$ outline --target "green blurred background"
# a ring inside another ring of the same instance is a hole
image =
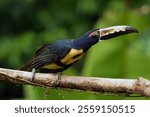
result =
[[[23,65],[30,59],[37,48],[44,44],[53,42],[58,39],[73,38],[77,38],[89,30],[95,28],[106,27],[116,25],[130,25],[135,27],[141,32],[138,34],[133,34],[127,35],[110,40],[102,42],[98,44],[91,48],[83,59],[68,70],[63,73],[69,75],[94,76],[100,77],[123,78],[136,78],[141,76],[150,79],[150,0],[0,0],[0,67],[7,68],[15,69],[19,69]],[[150,98],[131,96],[111,94],[97,94],[89,92],[71,91],[51,89],[47,90],[43,88],[28,86],[22,86],[5,82],[0,80],[0,99],[150,99]],[[44,93],[47,92],[48,94]]]

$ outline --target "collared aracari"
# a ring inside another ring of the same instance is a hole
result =
[[[60,73],[67,69],[74,63],[80,60],[88,49],[95,44],[103,40],[112,39],[110,38],[116,37],[127,34],[132,33],[138,33],[138,30],[133,27],[129,26],[111,26],[113,27],[103,28],[91,30],[86,33],[79,38],[73,40],[69,39],[65,40],[59,40],[51,44],[49,44],[45,45],[36,51],[34,57],[21,69],[24,70],[29,71],[33,70],[35,75],[35,71],[37,71],[37,70],[42,73],[59,73],[58,78],[60,81]]]

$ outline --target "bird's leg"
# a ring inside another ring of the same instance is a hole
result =
[[[60,83],[62,75],[62,72],[58,72],[57,75],[58,73],[58,77],[56,82],[56,86],[58,86]]]
[[[32,70],[32,74],[31,81],[33,81],[35,76],[36,70],[34,67]]]

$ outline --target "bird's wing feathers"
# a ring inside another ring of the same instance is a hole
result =
[[[68,42],[70,43],[71,41],[58,41],[58,42],[51,44],[46,45],[37,50],[34,57],[32,59],[28,64],[27,66],[31,68],[38,68],[42,66],[57,62],[58,61],[64,57],[71,49],[70,44],[68,44]]]

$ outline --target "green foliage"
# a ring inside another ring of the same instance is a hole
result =
[[[130,35],[122,37],[120,37],[114,40],[110,40],[107,42],[102,42],[94,48],[91,49],[87,56],[86,62],[85,62],[83,71],[83,75],[91,76],[112,77],[117,78],[115,77],[122,78],[136,78],[140,76],[148,78],[150,78],[150,72],[149,74],[150,64],[150,60],[149,55],[145,53],[144,48],[146,47],[141,43],[141,39],[143,42],[147,40],[148,35],[147,38],[143,38],[142,32],[139,36],[135,35]],[[123,2],[121,5],[120,1],[118,7],[116,6],[117,4],[115,0],[115,7],[111,6],[110,6],[101,19],[97,22],[95,27],[99,27],[102,26],[106,27],[107,25],[120,24],[129,24],[134,26],[138,28],[140,32],[148,29],[150,24],[149,24],[147,14],[147,16],[141,17],[142,14],[137,13],[137,11],[131,9],[123,8]],[[114,99],[116,97],[112,97],[111,100],[112,98]],[[117,16],[118,17],[113,17],[113,16]],[[122,12],[117,12],[120,11]]]
[[[132,1],[124,0],[74,0],[28,0],[0,0],[0,6],[1,10],[0,11],[1,23],[0,30],[0,67],[11,68],[18,69],[30,59],[37,48],[44,44],[53,42],[58,39],[71,38],[77,38],[84,33],[89,30],[93,28],[107,27],[114,25],[130,25],[136,27],[141,32],[138,34],[133,34],[102,42],[92,47],[88,52],[84,59],[79,62],[72,67],[68,70],[64,72],[64,74],[71,75],[97,76],[100,77],[125,78],[136,78],[140,76],[145,77],[150,79],[150,75],[149,71],[150,67],[150,35],[149,37],[150,29],[150,11],[149,0],[143,0],[141,3],[141,0]],[[96,94],[89,92],[71,91],[51,89],[48,90],[49,94],[45,96],[46,89],[41,88],[37,87],[25,86],[24,87],[22,98],[27,99],[144,99],[146,98],[132,97],[127,97],[124,95],[115,95]],[[0,84],[1,90],[5,89],[6,85],[2,82]],[[19,98],[14,95],[9,98]],[[5,95],[1,95],[0,98],[5,98]],[[11,85],[9,89],[11,92]]]

